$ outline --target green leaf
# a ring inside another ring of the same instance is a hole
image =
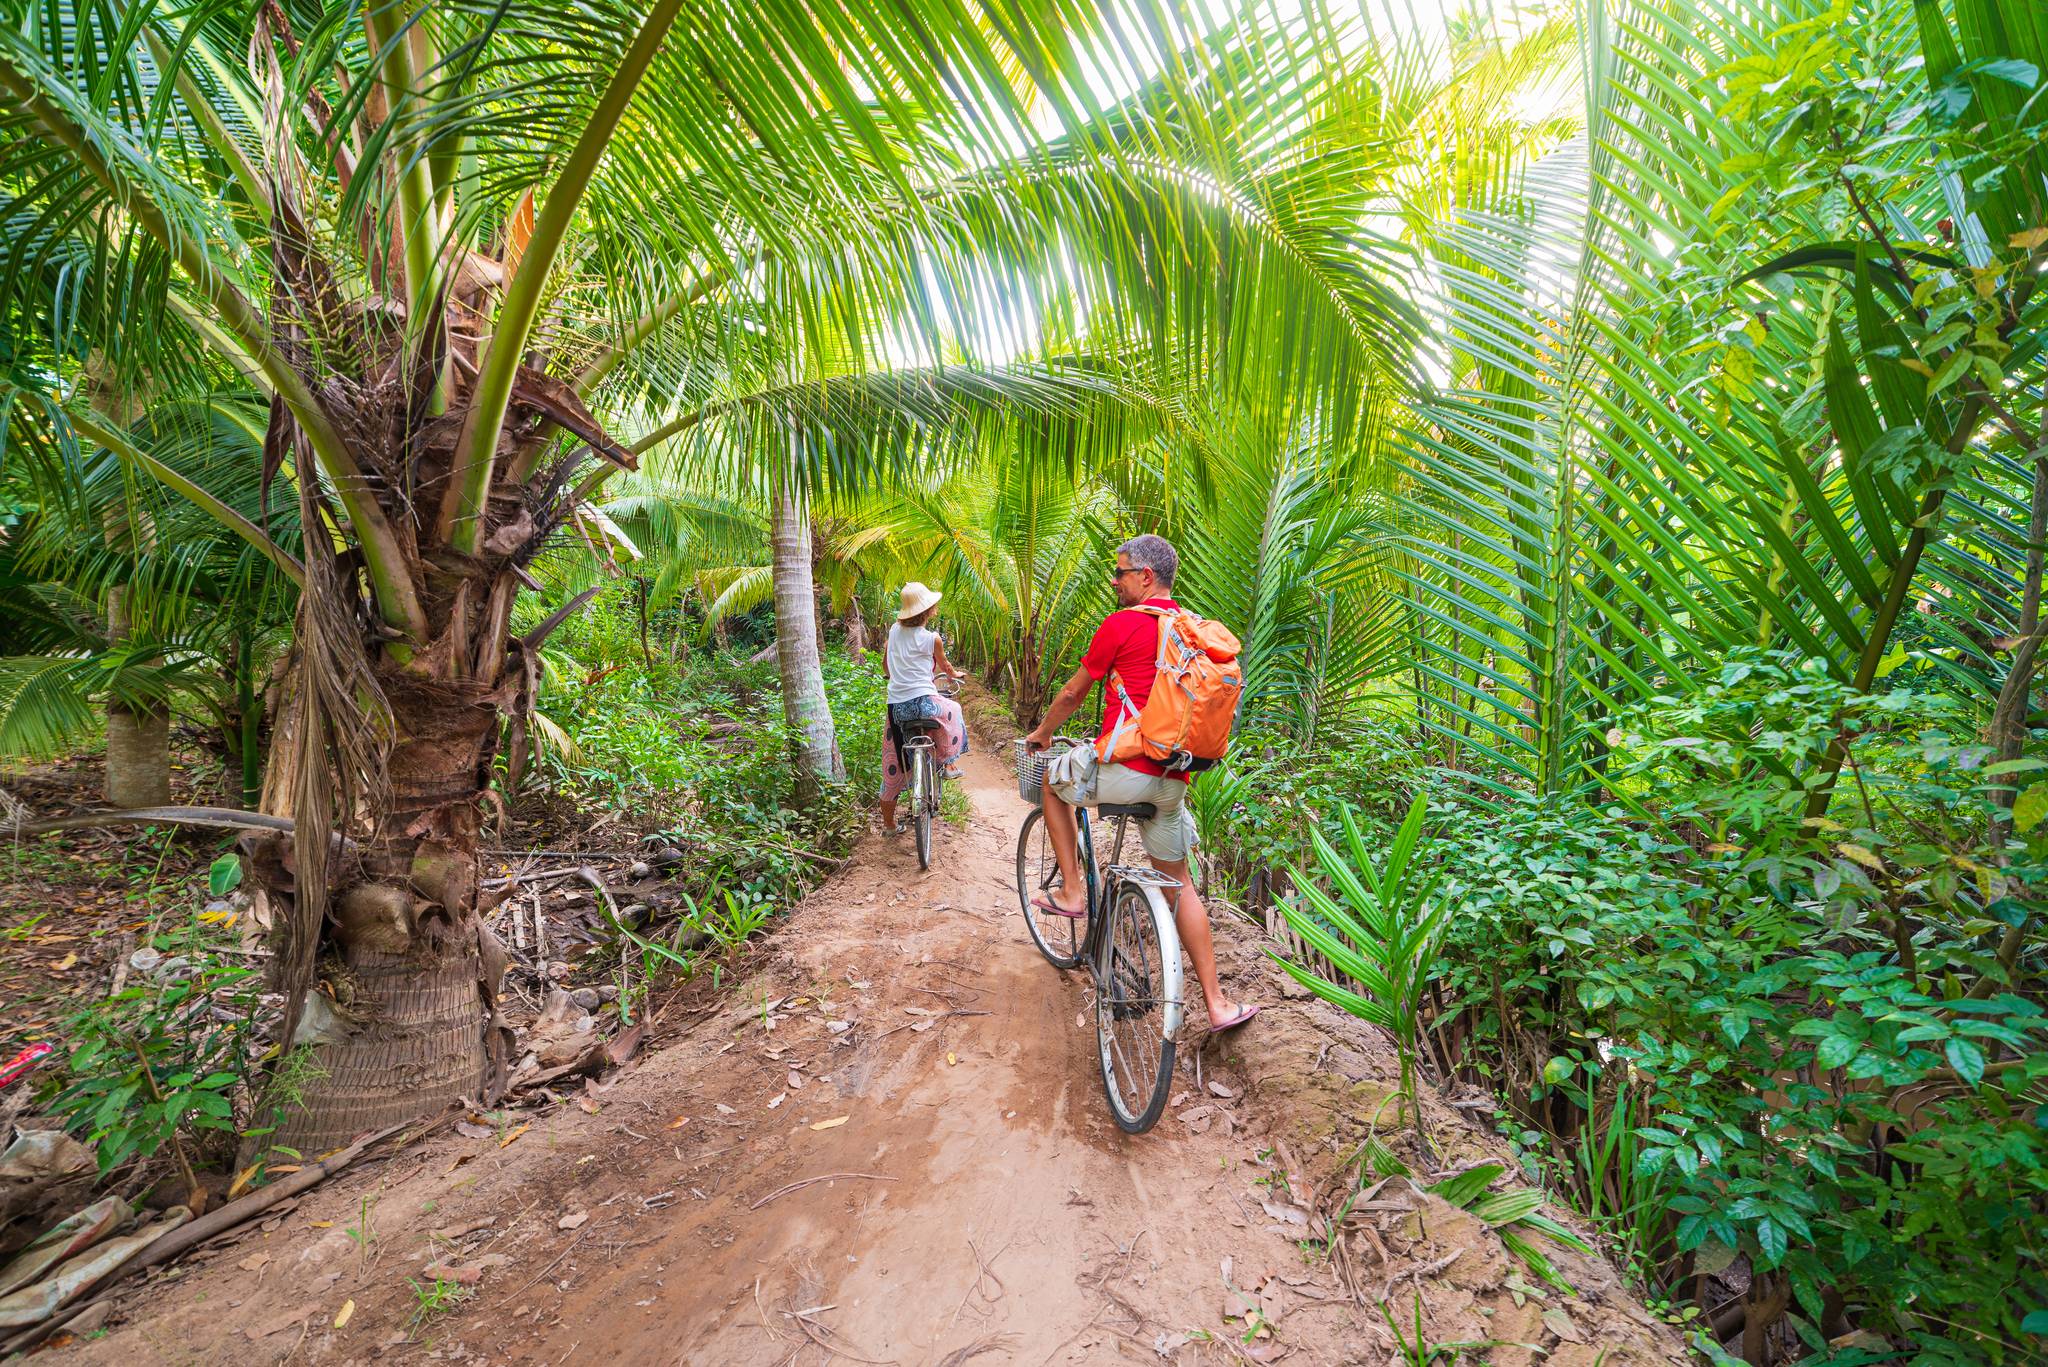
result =
[[[211,865],[209,871],[209,891],[214,898],[224,897],[241,883],[243,876],[241,860],[237,854],[231,852],[218,857]]]
[[[1755,1234],[1766,1265],[1773,1268],[1782,1261],[1788,1248],[1788,1241],[1785,1232],[1774,1220],[1767,1218],[1758,1223]]]
[[[1438,1195],[1448,1203],[1461,1209],[1467,1207],[1506,1171],[1505,1166],[1496,1162],[1480,1165],[1428,1186],[1427,1190]]]
[[[2020,832],[2028,832],[2048,815],[2048,781],[2037,781],[2020,792],[2014,802],[2012,810],[2014,828]]]
[[[1970,1039],[1958,1036],[1949,1040],[1944,1051],[1950,1065],[1965,1083],[1975,1088],[1981,1081],[1985,1067],[1985,1057],[1980,1047]]]
[[[1816,1062],[1823,1068],[1836,1068],[1845,1065],[1860,1049],[1861,1041],[1836,1034],[1822,1040],[1816,1051]]]

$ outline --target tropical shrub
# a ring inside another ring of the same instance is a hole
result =
[[[2024,1361],[2028,1317],[2048,1307],[2039,1231],[2048,1212],[2047,1010],[1987,947],[2027,912],[1991,873],[2002,855],[2005,877],[2033,891],[2048,873],[2039,836],[2025,853],[1984,848],[1997,775],[1985,775],[1990,749],[1957,735],[1953,701],[1906,690],[1856,696],[1804,661],[1739,656],[1700,694],[1648,702],[1613,727],[1617,791],[1661,814],[1651,827],[1565,799],[1508,801],[1478,820],[1444,820],[1445,892],[1460,904],[1442,953],[1456,1019],[1440,1023],[1463,1066],[1502,1089],[1530,1141],[1561,1141],[1560,1172],[1658,1281],[1669,1286],[1747,1260],[1750,1320],[1765,1327],[1781,1313],[1810,1349],[1859,1326],[1894,1336],[1920,1363]],[[1853,823],[1800,818],[1811,777],[1843,714],[1856,718],[1850,752],[1859,815]]]

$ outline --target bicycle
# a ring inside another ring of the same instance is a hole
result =
[[[907,790],[910,815],[914,829],[919,870],[928,870],[931,864],[934,828],[939,816],[944,772],[937,760],[934,734],[942,724],[936,717],[925,720],[895,723],[896,729],[902,734],[901,753],[908,779]],[[940,697],[957,698],[960,684],[948,675],[934,681]]]
[[[1111,1114],[1124,1133],[1142,1134],[1156,1124],[1166,1104],[1174,1070],[1176,1039],[1183,1015],[1181,946],[1170,902],[1181,884],[1147,865],[1124,864],[1120,861],[1129,821],[1153,818],[1153,804],[1100,804],[1095,816],[1112,824],[1114,833],[1107,864],[1097,864],[1088,808],[1076,808],[1078,857],[1086,889],[1085,916],[1079,920],[1034,909],[1032,896],[1051,892],[1060,875],[1040,802],[1046,754],[1032,754],[1018,741],[1019,793],[1035,805],[1020,827],[1016,858],[1017,884],[1021,907],[1034,945],[1055,968],[1066,970],[1087,963],[1094,985],[1099,1062]],[[1066,745],[1085,743],[1061,737]]]

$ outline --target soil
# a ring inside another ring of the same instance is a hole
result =
[[[9,836],[4,809],[0,809],[0,1004],[0,1064],[31,1043],[48,1041],[64,1049],[64,1021],[76,1010],[103,997],[115,976],[115,965],[154,931],[169,906],[198,908],[207,901],[207,869],[221,843],[212,832],[162,827],[139,840],[134,828],[85,829],[33,837]],[[68,815],[100,807],[105,768],[98,756],[81,756],[56,763],[22,767],[0,774],[0,783],[31,819]],[[179,744],[172,771],[173,802],[236,805],[225,793],[220,765],[194,745]],[[0,1115],[30,1089],[17,1083],[18,1096],[0,1096]]]
[[[1334,1259],[1311,1236],[1352,1192],[1353,1155],[1390,1092],[1395,1063],[1385,1039],[1353,1019],[1284,990],[1249,922],[1217,914],[1220,954],[1231,994],[1265,1007],[1249,1026],[1216,1040],[1190,1027],[1172,1109],[1151,1134],[1126,1138],[1109,1120],[1096,1071],[1086,975],[1055,973],[1028,942],[1011,882],[1014,833],[1025,810],[1006,768],[983,750],[965,761],[971,818],[940,833],[934,870],[920,875],[909,841],[874,836],[742,963],[744,978],[701,976],[664,1009],[639,1060],[542,1113],[472,1117],[390,1157],[362,1163],[262,1222],[128,1291],[100,1336],[53,1348],[51,1360],[84,1363],[620,1362],[638,1364],[1269,1362],[1382,1364],[1402,1360],[1378,1303],[1387,1302],[1406,1337],[1475,1344],[1466,1361],[1588,1367],[1682,1361],[1679,1338],[1640,1307],[1608,1264],[1546,1244],[1572,1295],[1541,1284],[1481,1221],[1397,1179],[1353,1203]],[[1433,1093],[1423,1106],[1432,1144],[1395,1146],[1423,1174],[1509,1158],[1503,1144]]]

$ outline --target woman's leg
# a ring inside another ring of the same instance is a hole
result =
[[[898,754],[890,734],[891,729],[885,716],[882,750],[884,770],[880,798],[880,817],[885,828],[891,831],[896,829],[896,815],[897,799],[908,780],[907,772],[898,762]]]
[[[941,725],[936,747],[937,758],[952,771],[952,762],[959,756],[966,754],[968,749],[968,737],[962,709],[955,700],[940,698],[938,706]]]

